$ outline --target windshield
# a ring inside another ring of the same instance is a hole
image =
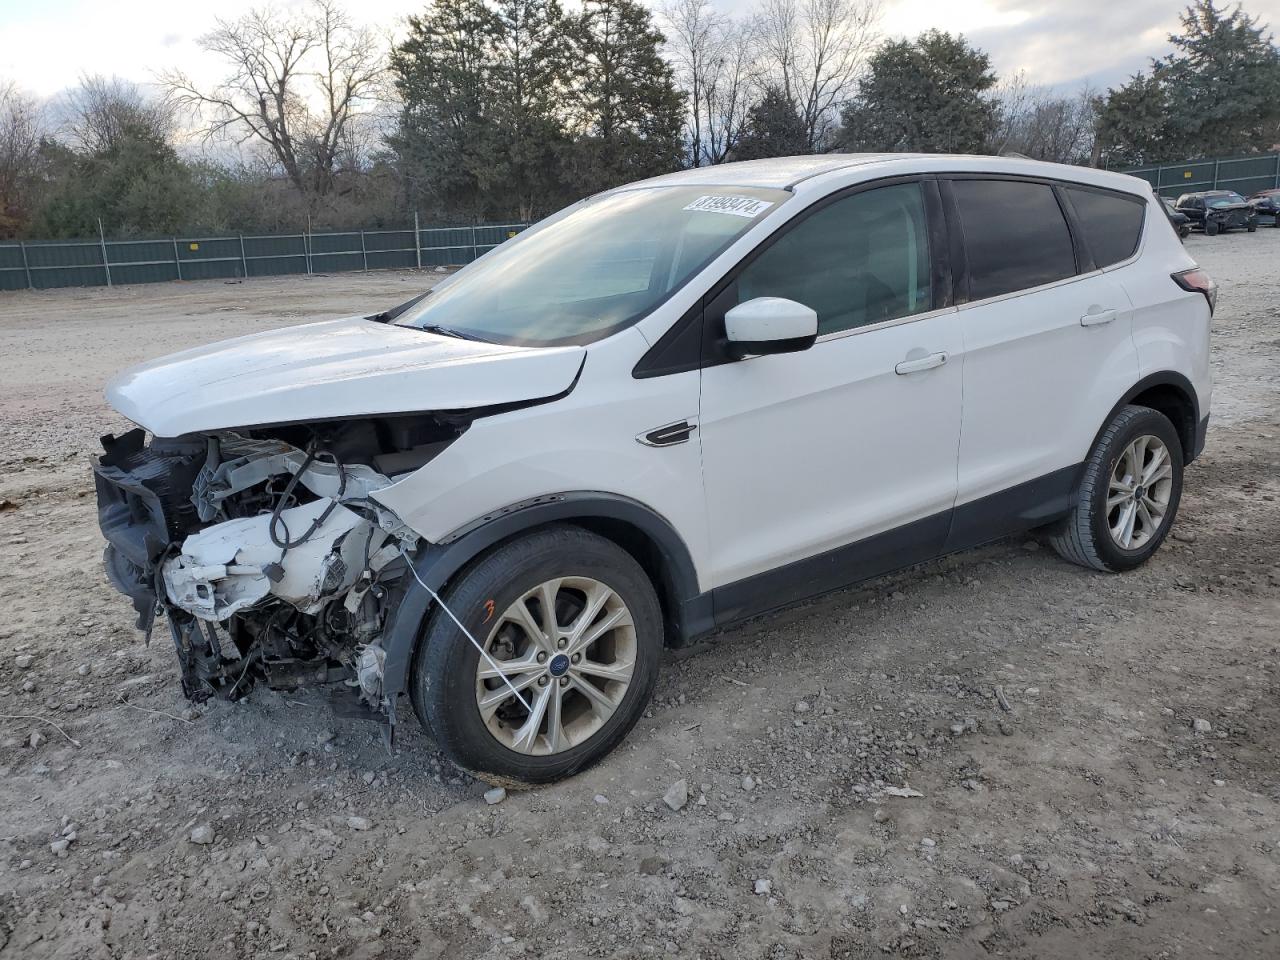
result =
[[[1245,202],[1243,198],[1237,194],[1232,193],[1230,194],[1216,195],[1208,198],[1208,202],[1211,207],[1218,207]]]
[[[655,308],[750,227],[790,196],[783,190],[704,186],[643,188],[618,192],[583,201],[555,220],[501,246],[442,285],[398,319],[397,324],[421,328],[439,328],[450,334],[498,343],[533,346],[590,343],[634,323]]]

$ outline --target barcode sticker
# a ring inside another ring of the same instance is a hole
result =
[[[720,195],[706,195],[699,198],[682,208],[687,211],[714,212],[749,218],[753,218],[768,210],[774,203],[749,197]]]

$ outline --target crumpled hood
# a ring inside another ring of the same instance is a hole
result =
[[[523,348],[459,339],[357,317],[295,326],[241,337],[173,354],[130,368],[107,385],[107,401],[120,413],[157,436],[172,437],[194,432],[343,417],[471,408],[550,397],[569,389],[580,369],[585,351],[582,347]]]

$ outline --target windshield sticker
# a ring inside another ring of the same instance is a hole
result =
[[[714,212],[749,218],[756,217],[773,206],[773,202],[742,196],[708,195],[699,197],[682,209],[686,211]]]

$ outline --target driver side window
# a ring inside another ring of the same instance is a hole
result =
[[[791,228],[742,271],[737,280],[737,303],[760,297],[782,297],[807,305],[818,313],[818,334],[829,334],[928,311],[933,309],[929,246],[921,184],[905,183],[864,191],[830,203]]]

